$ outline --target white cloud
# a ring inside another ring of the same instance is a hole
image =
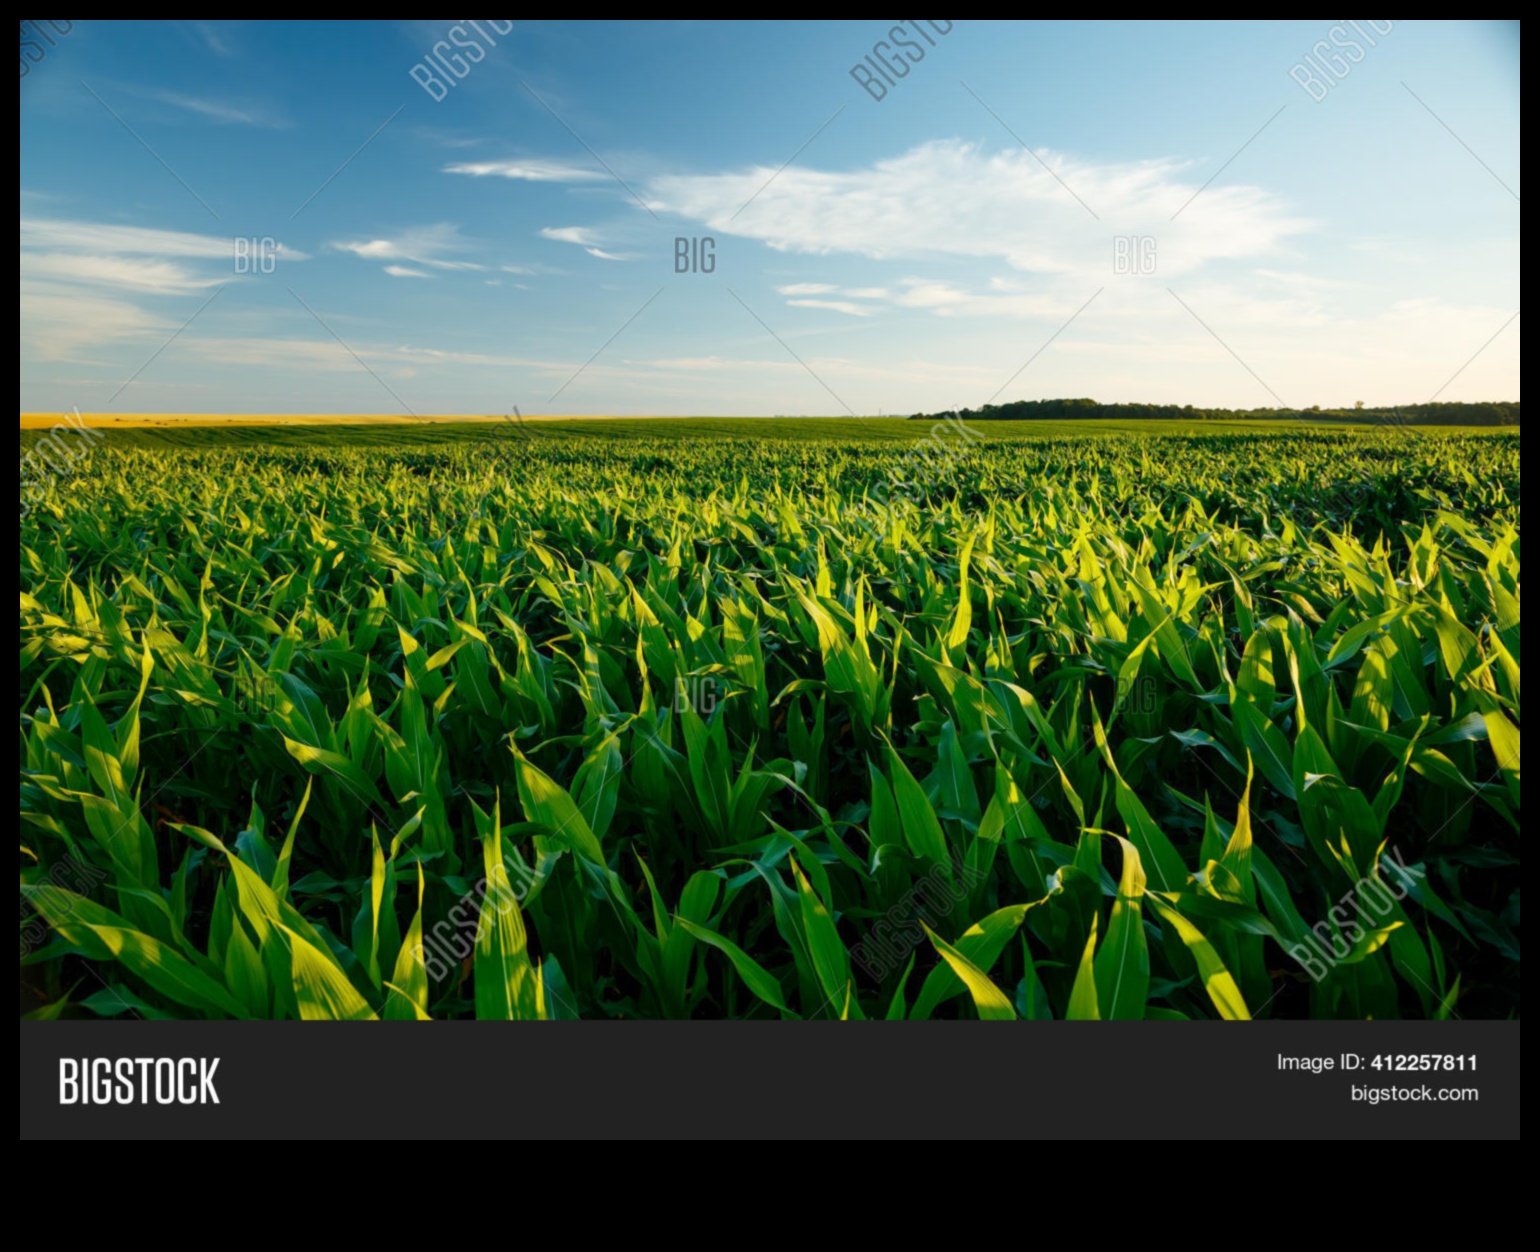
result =
[[[95,286],[113,287],[154,295],[183,295],[218,286],[230,280],[230,275],[200,275],[190,268],[170,261],[116,256],[100,256],[22,252],[20,256],[20,273],[22,277],[50,279]]]
[[[283,116],[262,106],[232,104],[217,100],[189,96],[167,91],[148,92],[150,98],[175,108],[195,114],[217,123],[242,125],[272,129],[284,129],[290,124]]]
[[[539,232],[542,237],[553,241],[573,244],[581,247],[590,255],[600,259],[612,261],[626,261],[635,259],[627,255],[612,253],[603,248],[600,241],[590,229],[583,227],[565,227],[561,228],[544,228]]]
[[[449,271],[482,271],[488,267],[480,263],[457,259],[458,255],[474,250],[475,245],[460,236],[458,226],[442,223],[407,230],[394,237],[338,242],[331,245],[335,249],[372,261],[407,262],[417,266]]]
[[[955,283],[907,277],[898,283],[899,290],[891,298],[894,306],[901,309],[926,311],[938,317],[1043,318],[1062,321],[1076,310],[1094,291],[1056,284],[1049,289],[1024,292],[1013,291],[1011,284],[996,279],[989,284],[990,294],[982,294]]]
[[[118,344],[171,333],[176,324],[117,296],[96,293],[74,285],[29,279],[24,275],[20,282],[20,340],[22,361],[68,361],[80,364],[102,365],[107,363],[89,354]]]
[[[544,238],[556,241],[570,243],[586,247],[591,245],[595,240],[593,234],[587,228],[579,227],[567,227],[563,228],[543,228],[539,234]]]
[[[601,182],[610,178],[606,173],[551,160],[527,159],[517,160],[452,163],[444,168],[445,173],[479,177],[498,177],[520,181],[564,183]]]
[[[387,265],[384,270],[386,274],[393,277],[421,279],[431,279],[431,275],[423,271],[400,265]]]
[[[869,305],[855,304],[855,300],[887,300],[890,294],[886,288],[857,288],[845,289],[835,285],[823,283],[799,283],[776,287],[777,294],[790,297],[786,302],[789,307],[827,310],[855,317],[871,317],[877,310]],[[841,296],[845,299],[829,299],[835,296]]]
[[[788,306],[795,307],[827,310],[857,317],[869,317],[874,312],[871,308],[844,301],[834,301],[819,299],[804,299],[787,300]]]
[[[413,133],[428,141],[441,147],[453,149],[465,149],[478,146],[487,141],[483,136],[463,133],[432,127],[421,126],[414,128]]]
[[[139,255],[211,260],[233,260],[238,245],[234,238],[111,224],[37,218],[20,218],[20,244],[23,249],[76,252],[91,255]],[[309,259],[307,255],[278,243],[278,253],[284,261],[301,261]]]
[[[774,170],[759,168],[720,174],[659,176],[648,183],[649,201],[657,208],[697,221],[714,232],[759,240],[777,251],[813,255],[843,254],[879,260],[972,259],[998,262],[1020,272],[1066,279],[1108,275],[1116,236],[1143,235],[1158,238],[1161,274],[1169,278],[1193,272],[1213,261],[1273,255],[1313,224],[1293,214],[1280,197],[1251,186],[1213,186],[1192,200],[1200,183],[1180,161],[1098,163],[1051,153],[1041,154],[1048,167],[1021,149],[990,153],[977,143],[939,139],[857,170],[827,171],[801,166],[786,169],[766,185]]]
[[[1294,293],[1316,295],[1349,289],[1354,285],[1346,281],[1316,274],[1280,271],[1268,269],[1258,269],[1253,272],[1268,283]]]
[[[332,339],[309,339],[274,337],[255,337],[245,338],[188,336],[178,341],[178,352],[181,357],[218,365],[259,367],[291,371],[356,372],[360,367],[352,352]],[[358,350],[360,356],[374,355]]]
[[[192,25],[209,50],[222,57],[232,56],[233,52],[228,41],[215,22],[206,20],[194,20]]]
[[[223,284],[238,281],[235,263],[238,246],[250,249],[250,240],[132,226],[32,216],[19,218],[19,268],[21,284],[21,339],[23,360],[64,360],[103,365],[89,354],[127,341],[163,339],[192,313],[187,297],[204,297]],[[163,316],[125,298],[129,294],[143,298],[181,297],[174,315]],[[306,261],[306,254],[276,244],[278,258],[284,261]]]

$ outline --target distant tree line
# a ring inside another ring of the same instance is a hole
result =
[[[911,421],[1067,421],[1107,419],[1185,421],[1239,421],[1330,420],[1382,425],[1515,426],[1520,425],[1520,402],[1430,403],[1383,407],[1323,408],[1317,405],[1307,409],[1269,408],[1238,410],[1140,403],[1102,404],[1090,399],[1024,400],[932,415],[916,414]]]

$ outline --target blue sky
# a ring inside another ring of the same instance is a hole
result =
[[[413,414],[872,415],[1061,396],[1237,408],[1519,398],[1519,38],[1517,21],[1200,22],[786,21],[526,22],[486,19],[393,22],[77,21],[68,32],[23,30],[20,106],[20,407],[23,412]],[[676,241],[710,238],[712,272],[678,273]]]

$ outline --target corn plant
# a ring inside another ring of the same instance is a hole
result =
[[[473,437],[395,443],[104,448],[20,522],[22,999],[34,1016],[303,1020],[1501,1018],[1518,1017],[1520,564],[1518,435],[1294,432],[1043,436],[997,433],[917,481],[893,433],[809,439],[764,425],[686,442],[646,424],[616,438],[560,431],[513,448]],[[886,491],[903,464],[910,490]]]

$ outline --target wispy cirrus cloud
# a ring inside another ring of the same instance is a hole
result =
[[[871,317],[880,307],[856,301],[886,300],[890,293],[884,288],[854,288],[844,289],[832,284],[820,283],[798,283],[776,287],[777,293],[788,298],[786,302],[789,307],[815,309],[835,312],[854,317]]]
[[[613,253],[604,249],[599,238],[589,227],[565,227],[563,228],[545,228],[540,231],[541,237],[549,240],[571,244],[581,247],[592,256],[602,260],[615,261],[626,261],[635,259],[629,255]]]
[[[498,177],[511,180],[544,183],[590,183],[607,181],[611,176],[605,172],[558,161],[539,159],[512,159],[514,160],[451,163],[443,168],[445,173],[478,177]]]
[[[221,285],[229,280],[228,274],[206,274],[171,261],[131,257],[22,252],[18,269],[22,278],[40,278],[96,287],[110,287],[153,295],[184,295]]]
[[[168,333],[175,328],[175,322],[115,293],[104,293],[76,284],[30,278],[23,274],[20,281],[20,302],[24,313],[19,334],[23,356],[50,362],[65,361],[96,366],[106,364],[99,356],[119,344],[148,340]]]
[[[238,243],[234,238],[106,223],[23,216],[19,222],[19,268],[21,277],[88,288],[107,288],[155,296],[189,295],[233,280]],[[278,243],[276,257],[286,262],[309,260],[307,255]]]
[[[41,360],[90,361],[89,353],[125,341],[163,333],[175,320],[138,302],[163,297],[205,296],[221,285],[240,281],[234,268],[239,244],[234,238],[111,223],[33,216],[19,218],[19,269],[23,310],[22,343]],[[279,243],[276,256],[286,262],[306,261],[309,256]]]
[[[236,241],[229,237],[107,223],[23,216],[19,221],[21,250],[43,250],[76,253],[92,256],[126,255],[172,257],[194,260],[223,260],[235,257]],[[310,260],[306,254],[278,243],[279,254],[287,261]]]
[[[854,317],[870,317],[875,312],[872,308],[847,301],[803,298],[786,301],[790,307],[817,309],[831,311]]]
[[[219,124],[239,125],[271,129],[286,129],[292,124],[283,114],[266,106],[238,103],[157,90],[147,94],[151,99]]]
[[[233,43],[219,23],[209,20],[192,20],[191,27],[208,50],[221,57],[227,58],[234,55]]]
[[[233,99],[221,96],[181,92],[129,82],[116,82],[114,92],[164,106],[218,125],[231,125],[280,130],[289,128],[293,123],[284,112],[266,103],[245,99]]]
[[[443,128],[421,125],[412,128],[412,133],[427,142],[442,148],[455,149],[466,149],[479,146],[487,141],[485,136],[475,133],[469,133]]]
[[[333,242],[332,248],[366,260],[393,263],[398,269],[405,263],[412,266],[447,271],[485,271],[488,267],[483,263],[464,259],[464,254],[475,252],[477,245],[461,236],[457,226],[447,223],[408,229],[394,235],[370,239]]]

